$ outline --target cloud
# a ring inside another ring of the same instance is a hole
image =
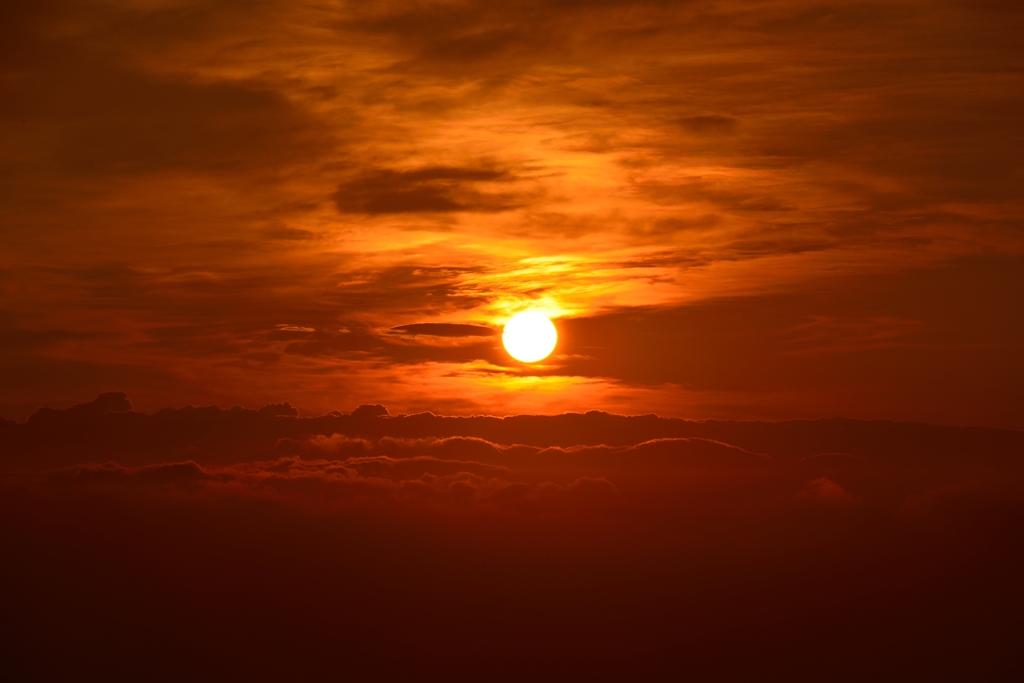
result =
[[[192,461],[162,463],[140,467],[125,467],[113,462],[79,465],[20,480],[34,490],[53,488],[63,495],[72,495],[74,491],[113,494],[179,495],[186,494],[231,500],[239,498],[270,499],[305,509],[312,508],[327,512],[356,507],[375,511],[385,505],[408,511],[421,506],[458,512],[471,508],[486,511],[535,515],[571,510],[598,509],[621,501],[621,494],[607,479],[584,476],[572,479],[567,485],[523,476],[506,467],[459,460],[446,460],[428,456],[396,458],[380,455],[363,455],[350,450],[351,457],[341,460],[303,459],[291,456],[272,461],[256,461],[218,467],[204,467]]]
[[[946,466],[1011,468],[1024,444],[1020,431],[980,428],[957,428],[922,424],[838,419],[770,422],[705,420],[697,421],[651,416],[625,416],[593,411],[584,414],[450,417],[429,413],[391,415],[385,406],[365,404],[348,415],[339,413],[302,417],[289,402],[268,405],[260,409],[202,407],[166,408],[151,414],[135,412],[124,392],[109,392],[90,402],[62,410],[43,408],[23,423],[7,422],[2,438],[4,468],[49,467],[115,459],[132,466],[163,462],[172,454],[186,455],[204,465],[242,461],[276,453],[288,443],[293,452],[325,453],[354,444],[387,456],[427,455],[505,465],[501,458],[528,460],[547,452],[553,460],[655,465],[678,464],[765,467],[776,461],[808,467],[829,462],[904,467]]]
[[[491,328],[479,325],[450,323],[414,323],[394,327],[390,329],[409,335],[421,335],[445,337],[475,337],[494,336],[497,332]]]
[[[259,410],[190,406],[148,414],[133,412],[124,394],[115,392],[67,410],[42,409],[25,423],[0,422],[0,465],[10,483],[112,492],[155,487],[167,495],[240,496],[284,501],[304,509],[404,509],[406,503],[459,515],[476,508],[535,516],[620,503],[635,511],[676,510],[680,515],[731,509],[775,511],[809,501],[837,504],[856,503],[881,515],[902,514],[909,496],[971,484],[980,497],[1015,495],[1015,483],[1024,473],[1022,433],[1015,431],[937,427],[922,424],[841,420],[769,422],[694,421],[600,413],[506,417],[447,417],[430,414],[393,415],[382,405],[365,405],[352,412],[301,418],[289,403],[269,405]]]
[[[64,404],[126,384],[148,408],[191,401],[258,404],[284,395],[315,412],[384,399],[403,410],[490,411],[495,377],[474,367],[502,364],[501,348],[439,343],[430,335],[381,332],[418,321],[493,322],[508,309],[546,297],[569,312],[564,324],[582,332],[611,311],[639,321],[632,332],[578,340],[555,370],[612,401],[555,404],[552,410],[622,407],[638,401],[681,415],[767,419],[835,414],[1019,427],[1020,332],[1005,313],[1022,271],[996,255],[1019,253],[1020,98],[1009,96],[1005,66],[1017,60],[1020,14],[995,5],[867,4],[679,2],[394,2],[321,8],[275,0],[261,3],[44,3],[5,11],[0,105],[2,229],[6,239],[0,286],[3,325],[0,412],[22,418],[46,399]],[[916,349],[857,345],[848,363],[794,362],[778,328],[834,318],[834,335],[856,334],[844,321],[921,320]],[[393,396],[362,395],[384,373]],[[493,402],[507,406],[526,393],[516,387]],[[949,63],[976,77],[949,79]],[[281,322],[316,333],[274,330]],[[954,375],[937,387],[928,377]]]
[[[132,410],[132,405],[124,392],[109,392],[100,395],[90,402],[73,406],[67,410],[67,414],[74,415],[92,415],[113,412],[123,412]],[[44,409],[34,415],[39,419],[46,414]]]
[[[734,132],[738,125],[738,121],[731,117],[719,115],[703,115],[688,117],[681,119],[680,123],[687,131],[695,134],[710,135],[730,134]]]
[[[112,484],[158,486],[194,486],[202,482],[216,480],[215,476],[209,473],[192,460],[178,463],[164,463],[135,468],[125,468],[111,462],[101,465],[82,465],[68,471],[59,471],[53,475],[58,482],[65,478],[71,482],[82,485],[99,484]]]
[[[495,655],[509,656],[505,670],[528,677],[536,668],[519,657],[544,658],[541,679],[564,680],[581,671],[596,680],[622,672],[749,676],[822,667],[853,650],[940,674],[951,666],[945,659],[929,669],[937,642],[964,656],[962,671],[977,671],[977,648],[990,648],[997,663],[1016,654],[1017,584],[1024,558],[1014,542],[1024,526],[1024,433],[855,420],[692,421],[598,413],[498,418],[392,414],[379,404],[351,412],[300,418],[287,402],[259,409],[196,407],[137,413],[120,392],[68,409],[45,411],[26,423],[0,422],[0,530],[8,550],[0,564],[0,598],[17,621],[9,670],[64,673],[64,660],[24,654],[69,649],[76,672],[107,671],[110,641],[127,645],[117,671],[145,671],[157,652],[173,673],[199,670],[314,679],[338,675],[339,657],[353,657],[345,675],[388,680],[430,667],[458,678],[493,671]],[[673,654],[652,663],[652,644]],[[792,642],[804,642],[806,651],[792,655]],[[393,653],[418,651],[412,663]],[[247,669],[254,648],[267,650]]]
[[[28,181],[44,170],[72,181],[99,174],[109,176],[182,170],[221,172],[227,169],[265,169],[275,164],[314,159],[318,153],[317,139],[322,141],[327,132],[309,112],[259,81],[205,82],[158,70],[147,70],[124,59],[124,32],[108,45],[108,50],[98,50],[90,42],[125,16],[114,7],[94,7],[93,21],[85,22],[65,3],[52,3],[48,10],[40,8],[21,16],[16,62],[8,62],[4,72],[23,76],[5,81],[5,104],[0,113],[6,121],[17,122],[30,145],[45,137],[51,143],[27,161]],[[53,41],[47,34],[54,21],[74,26],[75,38]],[[33,84],[45,80],[53,87],[43,91]]]
[[[365,404],[360,406],[352,412],[352,417],[363,418],[369,418],[387,416],[389,415],[388,410],[383,405],[377,404]]]
[[[524,196],[506,192],[485,192],[478,189],[481,184],[499,185],[514,182],[518,178],[508,169],[482,167],[454,167],[434,166],[407,170],[377,169],[368,171],[340,185],[333,197],[336,206],[341,213],[362,213],[374,215],[416,213],[477,212],[500,212],[513,210],[524,205]]]
[[[800,498],[818,501],[830,504],[839,505],[847,505],[856,502],[856,499],[839,485],[830,479],[824,477],[810,481],[804,489],[798,494]]]
[[[316,238],[316,234],[312,231],[297,228],[293,228],[282,225],[276,225],[268,228],[264,233],[267,238],[273,240],[283,240],[287,241],[302,240],[311,240]]]

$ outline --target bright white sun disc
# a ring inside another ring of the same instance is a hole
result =
[[[513,358],[523,362],[536,362],[548,356],[553,350],[557,341],[557,331],[552,322],[544,315],[535,311],[526,311],[513,316],[505,326],[502,339],[505,348]]]

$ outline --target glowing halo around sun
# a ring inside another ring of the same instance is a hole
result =
[[[502,338],[504,346],[510,355],[517,360],[530,363],[544,359],[552,352],[557,342],[557,331],[551,320],[541,313],[534,311],[527,311],[515,315],[506,323]]]

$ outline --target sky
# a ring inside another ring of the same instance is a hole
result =
[[[22,420],[40,406],[67,407],[108,391],[127,391],[141,410],[189,404],[252,407],[287,400],[309,415],[380,402],[395,412],[496,415],[590,409],[696,418],[780,419],[840,416],[1024,428],[1024,241],[1022,237],[1024,13],[1017,2],[298,2],[54,1],[5,6],[0,38],[0,416]],[[561,337],[553,356],[534,366],[513,361],[501,347],[500,329],[511,314],[530,308],[552,315]]]
[[[588,0],[414,0],[361,2],[284,0],[44,0],[0,3],[0,660],[17,680],[274,681],[1021,680],[1024,600],[1024,7],[1020,0]],[[523,310],[549,315],[559,334],[553,354],[535,364],[514,360],[501,345],[504,323]]]

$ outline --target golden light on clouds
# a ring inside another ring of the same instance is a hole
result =
[[[765,415],[781,391],[815,415],[824,409],[813,392],[839,393],[843,414],[872,415],[893,394],[892,381],[934,406],[923,415],[973,415],[986,400],[999,405],[1020,385],[1019,332],[946,291],[970,291],[970,301],[1001,301],[1020,288],[1021,230],[1021,106],[1020,35],[1024,18],[1011,4],[837,3],[826,8],[808,0],[765,3],[545,2],[201,3],[57,3],[15,11],[0,30],[20,56],[3,65],[0,147],[6,155],[0,205],[0,290],[3,306],[11,415],[84,387],[129,389],[141,406],[184,400],[248,403],[263,392],[286,393],[311,411],[374,398],[374,378],[391,372],[408,392],[422,375],[450,411],[489,411],[496,383],[519,395],[536,391],[510,377],[543,376],[536,386],[565,386],[562,406],[578,406],[579,387],[606,384],[593,408],[621,408],[630,396],[664,412],[679,410],[678,387],[719,407],[723,395],[740,398],[714,415]],[[827,316],[859,330],[861,320],[900,319],[902,332],[871,356],[817,368],[789,366],[788,332]],[[510,360],[499,333],[511,315],[533,309],[558,321],[558,357],[527,367]],[[957,372],[944,399],[931,388],[934,367]],[[328,374],[328,394],[305,373],[312,366]],[[914,344],[937,357],[901,358]],[[394,391],[393,405],[424,406]],[[953,303],[942,311],[929,303],[934,296]],[[211,388],[202,377],[233,377]]]

